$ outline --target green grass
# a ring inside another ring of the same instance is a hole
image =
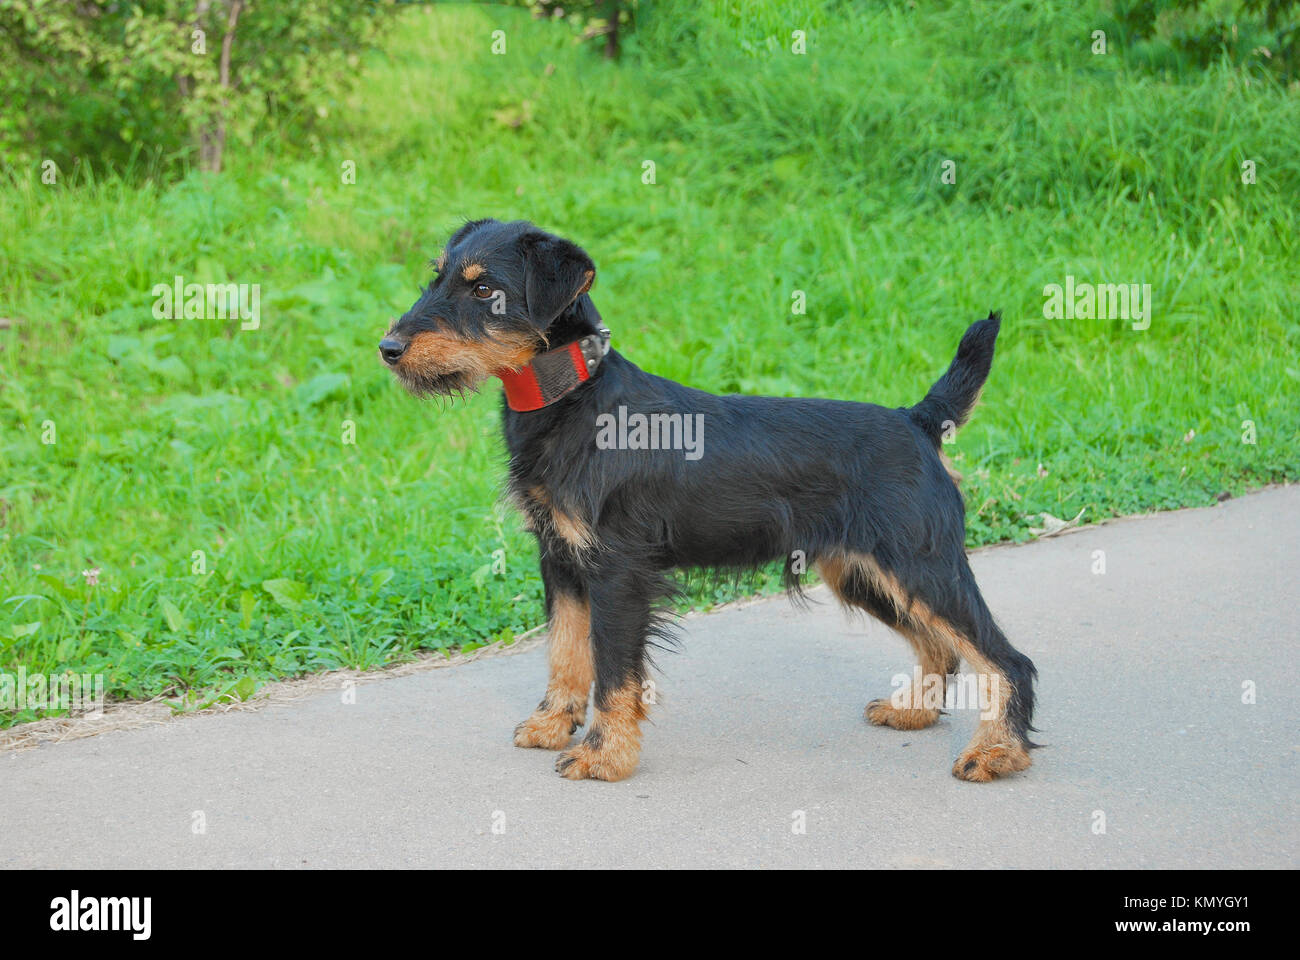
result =
[[[1040,512],[1086,519],[1194,504],[1300,474],[1297,294],[1300,99],[1228,66],[1176,79],[1088,51],[1100,14],[1062,4],[845,5],[828,14],[814,4],[711,4],[649,6],[621,64],[607,64],[573,43],[566,29],[502,7],[410,9],[385,56],[369,59],[358,95],[337,109],[333,136],[232,151],[220,177],[66,171],[56,187],[20,169],[0,191],[0,493],[0,671],[103,673],[111,697],[222,692],[238,682],[337,667],[372,667],[426,650],[479,644],[533,627],[542,614],[535,550],[514,517],[495,505],[505,455],[498,434],[499,386],[449,410],[408,398],[378,365],[373,344],[429,277],[425,265],[462,216],[525,217],[579,240],[599,264],[595,298],[621,350],[643,367],[705,389],[915,403],[947,364],[965,325],[997,306],[1006,319],[985,401],[952,450],[966,478],[970,544],[1026,539]],[[1124,322],[1044,320],[1043,287],[1069,275],[1091,283],[1150,282],[1156,305],[1148,331]],[[193,281],[261,284],[262,329],[217,320],[155,321],[150,289],[178,273]],[[789,30],[809,30],[808,55],[789,54]],[[507,30],[508,54],[490,54],[490,32]],[[698,588],[700,603],[727,598],[733,587]],[[1258,184],[1242,185],[1241,160],[1258,161]],[[957,184],[940,183],[940,163],[956,160]],[[807,314],[791,315],[792,291],[807,292]],[[356,184],[340,182],[345,160],[356,161]],[[1241,442],[1246,419],[1256,423],[1257,444]],[[645,160],[656,163],[656,184],[641,183]],[[57,443],[42,443],[43,423],[53,421]]]

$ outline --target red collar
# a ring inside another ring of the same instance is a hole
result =
[[[509,408],[518,412],[531,412],[552,404],[592,377],[609,349],[609,331],[602,327],[600,332],[538,355],[527,365],[517,370],[503,368],[493,374],[503,382]]]

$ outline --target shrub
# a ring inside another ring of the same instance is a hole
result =
[[[297,0],[292,4],[241,0],[0,0],[0,96],[10,107],[0,119],[0,147],[12,163],[24,164],[47,158],[65,166],[87,158],[113,163],[126,161],[143,148],[165,158],[193,155],[202,169],[219,171],[227,143],[247,143],[273,115],[286,130],[305,129],[330,113],[359,72],[359,54],[377,39],[387,3],[358,4],[344,0]]]
[[[1201,69],[1223,56],[1235,64],[1249,64],[1286,82],[1300,81],[1300,0],[1112,0],[1111,8],[1122,33],[1134,48],[1135,58],[1154,68],[1178,71]]]

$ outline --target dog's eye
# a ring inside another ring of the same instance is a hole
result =
[[[473,296],[479,299],[488,299],[492,294],[492,290],[488,285],[480,283],[474,286],[472,292]]]

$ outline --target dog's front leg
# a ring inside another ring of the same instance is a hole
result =
[[[582,742],[556,760],[556,770],[566,778],[617,781],[630,776],[638,764],[640,749],[640,723],[646,714],[647,697],[643,689],[646,672],[645,647],[651,619],[651,592],[647,577],[636,569],[601,569],[589,582],[595,674],[595,714],[591,727]]]
[[[541,565],[549,625],[548,655],[549,677],[546,694],[533,714],[514,729],[515,746],[559,750],[567,746],[574,731],[585,723],[588,698],[594,677],[594,666],[592,652],[590,602],[579,571],[576,566],[544,554]]]

